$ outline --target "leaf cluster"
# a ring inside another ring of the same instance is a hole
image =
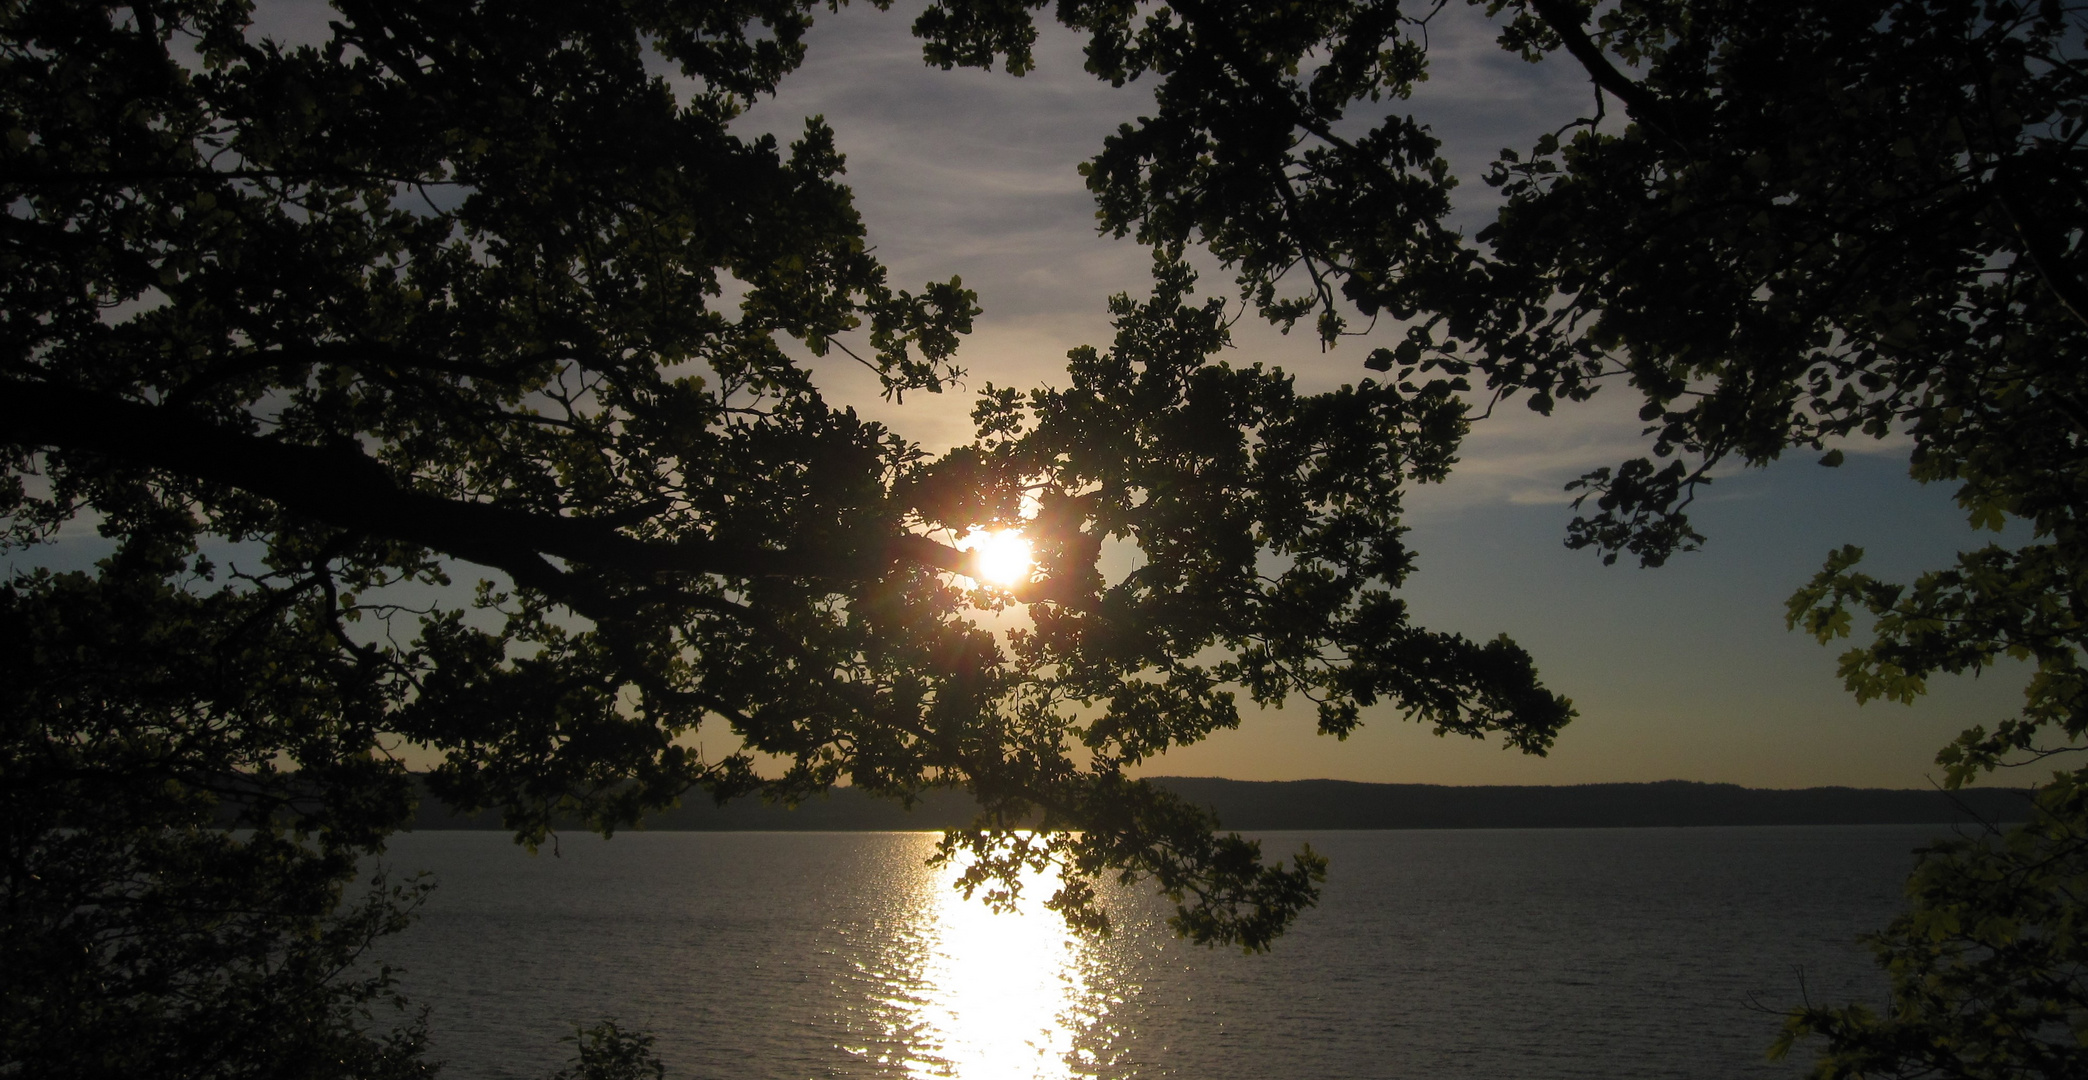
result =
[[[2031,823],[2016,830],[1947,841],[1929,849],[1907,886],[1909,909],[1869,942],[1890,978],[1890,1002],[1883,1012],[1864,1006],[1809,1006],[1792,1014],[1771,1056],[1782,1057],[1802,1038],[1823,1036],[1828,1045],[1810,1072],[1821,1080],[1863,1077],[2061,1078],[2079,1075],[2088,1065],[2088,938],[2082,917],[2088,881],[2088,808],[2078,776],[2066,776],[2040,791]]]

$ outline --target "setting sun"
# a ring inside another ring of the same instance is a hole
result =
[[[1032,543],[1015,530],[986,530],[974,528],[956,543],[956,548],[974,552],[980,583],[1010,588],[1027,580],[1033,565]]]

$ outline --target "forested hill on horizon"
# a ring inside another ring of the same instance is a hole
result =
[[[1217,778],[1157,777],[1153,782],[1215,812],[1226,829],[1262,831],[1376,829],[1701,827],[1712,826],[1904,824],[1964,825],[2021,821],[2027,816],[2028,792],[2022,789],[1906,790],[1833,787],[1781,790],[1681,780],[1560,786],[1459,786],[1352,782],[1336,780],[1246,781]],[[656,831],[858,831],[944,829],[968,825],[977,805],[961,791],[932,791],[910,811],[852,788],[839,788],[792,809],[747,799],[721,807],[695,800],[648,817],[644,827]],[[420,830],[500,828],[497,812],[457,815],[424,797],[413,827]]]

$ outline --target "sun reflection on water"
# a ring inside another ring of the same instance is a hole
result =
[[[922,887],[915,890],[914,923],[905,935],[917,943],[903,972],[889,984],[890,1035],[905,1047],[900,1060],[884,1059],[884,1064],[915,1080],[1063,1080],[1096,1076],[1111,1043],[1111,1011],[1121,987],[1107,986],[1098,944],[1070,932],[1060,917],[1042,906],[1059,885],[1055,873],[1027,874],[1016,910],[996,913],[981,899],[967,899],[952,886],[960,868],[923,869]]]

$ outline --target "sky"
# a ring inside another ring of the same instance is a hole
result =
[[[1563,548],[1569,498],[1561,486],[1584,471],[1644,453],[1634,403],[1619,394],[1542,418],[1513,403],[1476,427],[1448,483],[1410,491],[1407,506],[1421,568],[1405,591],[1420,625],[1486,638],[1505,631],[1532,653],[1548,685],[1573,699],[1580,714],[1547,758],[1533,758],[1462,738],[1439,738],[1382,707],[1346,742],[1316,736],[1309,707],[1249,714],[1242,727],[1151,761],[1147,774],[1468,784],[1553,784],[1684,779],[1773,787],[1829,786],[1926,787],[1940,777],[1933,755],[1961,729],[2015,712],[2024,673],[2012,669],[1938,682],[1918,705],[1855,704],[1835,674],[1839,651],[1784,629],[1784,601],[1842,543],[1864,546],[1872,572],[1900,581],[1993,537],[1968,530],[1946,491],[1906,479],[1904,444],[1851,443],[1845,467],[1822,469],[1808,456],[1718,479],[1692,513],[1707,548],[1650,571]],[[1048,25],[1029,76],[926,67],[903,3],[886,13],[862,6],[819,17],[806,64],[740,123],[788,139],[814,114],[834,127],[872,244],[902,287],[960,274],[986,311],[959,355],[971,385],[1062,385],[1066,349],[1109,341],[1105,296],[1146,291],[1148,254],[1134,243],[1100,236],[1076,166],[1151,101],[1138,82],[1118,91],[1081,71],[1080,40]],[[1433,126],[1462,184],[1457,222],[1472,232],[1493,206],[1479,176],[1500,146],[1522,146],[1590,107],[1591,95],[1575,70],[1528,64],[1499,50],[1474,12],[1450,4],[1430,29],[1431,78],[1406,106]],[[822,390],[933,449],[968,440],[967,392],[886,405],[853,364],[819,362]],[[1239,323],[1233,364],[1270,363],[1296,373],[1302,390],[1360,380],[1370,338],[1322,354],[1313,340],[1282,336],[1250,318]],[[1230,278],[1206,263],[1205,291],[1225,296]]]
[[[1418,625],[1484,639],[1506,632],[1532,654],[1548,687],[1573,699],[1580,714],[1543,759],[1462,738],[1439,738],[1384,706],[1366,713],[1364,729],[1343,742],[1316,735],[1310,707],[1248,713],[1242,727],[1149,761],[1146,774],[1458,784],[1554,784],[1681,779],[1777,788],[1816,786],[1926,787],[1939,780],[1934,753],[1965,727],[2013,714],[2025,675],[2017,667],[1937,682],[1917,705],[1855,704],[1835,676],[1838,651],[1784,628],[1784,601],[1842,543],[1866,548],[1869,572],[1900,581],[1993,537],[1969,531],[1946,491],[1907,480],[1904,443],[1849,443],[1844,467],[1824,470],[1807,456],[1718,479],[1691,514],[1708,545],[1652,571],[1563,548],[1570,478],[1644,453],[1633,401],[1602,395],[1542,418],[1512,403],[1476,426],[1448,482],[1409,490],[1406,508],[1420,567],[1404,591]],[[1134,243],[1100,236],[1076,166],[1151,101],[1140,83],[1116,90],[1081,71],[1080,41],[1048,24],[1029,76],[927,68],[909,31],[915,2],[884,13],[862,5],[818,15],[806,65],[738,122],[745,133],[793,137],[814,114],[834,127],[872,244],[901,288],[960,275],[985,310],[959,355],[966,388],[885,403],[869,375],[844,358],[808,360],[823,391],[934,451],[969,440],[971,393],[988,382],[1025,388],[1063,383],[1067,349],[1108,343],[1107,295],[1147,290],[1149,255]],[[1456,222],[1472,232],[1490,215],[1490,191],[1477,179],[1500,146],[1523,146],[1585,110],[1593,99],[1576,71],[1527,64],[1499,50],[1476,14],[1453,3],[1430,28],[1431,78],[1406,106],[1432,125],[1463,184]],[[1308,391],[1360,380],[1371,337],[1323,353],[1309,335],[1286,337],[1250,317],[1238,323],[1232,363],[1282,366]],[[274,0],[257,10],[260,31],[289,41],[321,38],[328,10],[312,0]],[[1206,261],[1205,291],[1225,296],[1230,278]],[[91,562],[86,551],[49,553],[52,564]],[[2030,783],[2039,776],[2004,775],[1995,782]]]

